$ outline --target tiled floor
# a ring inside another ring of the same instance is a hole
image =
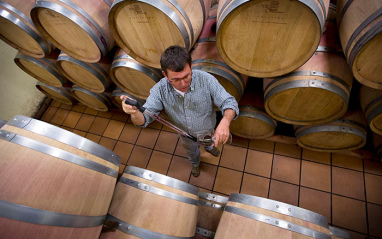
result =
[[[277,200],[314,211],[325,216],[331,225],[347,230],[352,234],[352,238],[382,238],[382,163],[336,154],[314,152],[292,145],[263,140],[250,140],[234,137],[232,145],[219,146],[222,152],[220,157],[214,157],[202,150],[201,174],[197,179],[191,176],[191,166],[182,147],[178,136],[175,132],[159,123],[155,122],[145,129],[137,128],[129,121],[129,117],[120,110],[112,110],[108,112],[99,112],[82,105],[67,106],[54,101],[49,104],[45,103],[36,118],[40,119],[85,137],[114,151],[122,158],[120,173],[129,165],[145,168],[189,183],[197,186],[202,190],[216,194],[228,196],[232,193],[243,193]]]

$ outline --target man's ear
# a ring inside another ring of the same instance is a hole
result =
[[[165,78],[168,79],[168,77],[164,71],[162,69],[162,73]]]

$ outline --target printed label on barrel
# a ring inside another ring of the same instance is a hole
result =
[[[286,24],[284,12],[285,12],[285,4],[280,4],[280,2],[278,1],[268,1],[261,3],[261,5],[256,6],[257,13],[254,20],[252,20],[253,22],[266,23],[282,24]]]

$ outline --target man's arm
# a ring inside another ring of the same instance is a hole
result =
[[[134,106],[129,105],[124,102],[127,97],[128,96],[123,95],[119,98],[122,100],[122,105],[124,112],[131,115],[131,119],[134,125],[139,126],[140,126],[144,125],[145,121],[145,118],[143,114]]]
[[[235,117],[236,114],[234,110],[230,109],[226,109],[224,112],[223,117],[220,122],[216,129],[215,134],[216,139],[215,143],[215,147],[219,146],[217,145],[219,144],[223,144],[227,142],[228,141],[230,132],[229,127],[231,122]]]

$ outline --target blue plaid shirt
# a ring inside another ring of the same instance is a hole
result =
[[[213,103],[223,112],[229,108],[235,111],[236,114],[235,119],[239,114],[238,104],[234,97],[229,94],[217,80],[217,79],[210,74],[199,70],[193,70],[192,78],[190,86],[184,97],[174,90],[173,86],[169,83],[167,79],[163,78],[150,90],[150,94],[143,107],[158,115],[163,109],[176,126],[195,136],[197,132],[210,131],[215,128],[216,122],[216,115]],[[144,114],[145,120],[145,124],[141,127],[145,127],[154,120],[152,118]]]

